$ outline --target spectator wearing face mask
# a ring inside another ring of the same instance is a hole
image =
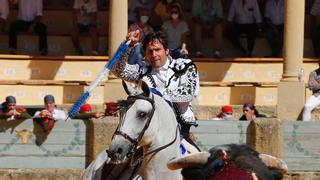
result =
[[[161,21],[164,22],[170,19],[170,13],[171,5],[172,5],[177,1],[173,0],[162,0],[158,2],[155,7],[155,11],[156,15],[160,17]]]
[[[171,6],[170,15],[170,20],[164,22],[163,26],[162,27],[163,31],[166,33],[167,37],[168,45],[170,52],[171,57],[175,59],[180,58],[186,58],[186,55],[188,55],[187,45],[186,40],[187,42],[187,34],[189,31],[188,24],[183,20],[182,19],[182,9],[180,5],[181,4],[176,3]]]
[[[130,32],[132,31],[139,30],[140,32],[140,42],[142,42],[142,41],[146,35],[151,33],[154,32],[153,28],[148,24],[149,18],[149,13],[148,9],[142,8],[140,8],[138,12],[137,16],[139,19],[139,21],[131,25],[130,26],[128,31]]]
[[[233,118],[233,108],[231,106],[225,105],[226,106],[222,106],[221,111],[216,117],[212,118],[212,120],[232,120]]]
[[[129,26],[134,23],[137,23],[139,20],[139,18],[137,18],[137,14],[141,8],[143,9],[147,9],[150,13],[152,9],[153,10],[156,1],[154,0],[129,0],[128,3],[128,24]]]

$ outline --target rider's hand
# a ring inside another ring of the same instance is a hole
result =
[[[126,39],[127,41],[130,40],[131,40],[130,45],[134,45],[138,43],[139,43],[140,39],[140,31],[138,30],[134,30],[136,31],[132,31],[128,32]]]

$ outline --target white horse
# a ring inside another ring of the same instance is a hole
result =
[[[170,105],[161,97],[155,94],[151,93],[149,88],[144,81],[139,81],[135,83],[125,83],[124,87],[128,95],[128,99],[122,103],[120,111],[120,122],[108,150],[100,155],[100,159],[89,166],[84,174],[83,179],[88,179],[92,178],[89,174],[96,170],[104,164],[106,160],[110,163],[116,164],[129,163],[135,163],[140,160],[142,161],[141,168],[139,173],[143,180],[164,180],[171,180],[169,179],[178,180],[182,179],[181,170],[169,170],[166,163],[170,160],[181,156],[180,147],[180,137],[176,117]],[[139,157],[134,160],[132,158],[136,153],[139,147],[143,148],[143,156]]]

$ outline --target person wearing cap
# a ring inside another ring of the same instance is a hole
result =
[[[44,98],[44,103],[45,109],[41,110],[42,111],[37,111],[34,116],[34,118],[46,117],[53,118],[55,121],[60,120],[66,120],[66,115],[64,111],[56,109],[56,106],[54,96],[50,95],[46,95]]]
[[[75,117],[75,119],[86,119],[95,118],[99,118],[104,115],[102,114],[104,113],[98,112],[92,112],[92,108],[90,104],[86,103],[82,105],[80,109],[78,114]]]
[[[233,108],[231,106],[225,105],[226,106],[222,106],[221,111],[216,117],[212,118],[212,120],[232,120],[233,118]]]
[[[1,104],[0,117],[0,119],[13,120],[22,119],[26,119],[31,118],[31,115],[28,114],[25,108],[21,107],[17,107],[16,104],[16,98],[13,96],[7,96],[5,100],[6,101]]]

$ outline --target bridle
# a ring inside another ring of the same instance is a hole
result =
[[[152,106],[152,109],[144,126],[142,130],[139,134],[137,138],[133,138],[131,137],[126,133],[121,131],[120,129],[123,122],[120,122],[113,136],[118,135],[122,136],[133,144],[130,151],[127,156],[131,156],[130,165],[134,166],[140,162],[147,156],[151,154],[154,154],[166,148],[171,145],[176,141],[177,137],[178,130],[178,126],[177,125],[175,138],[170,142],[167,144],[163,146],[161,146],[153,150],[148,152],[141,157],[137,158],[139,159],[134,159],[134,156],[138,149],[137,148],[138,144],[141,140],[145,132],[148,128],[151,122],[151,120],[154,114],[155,109],[154,100],[154,96],[151,92],[151,98],[146,96],[142,94],[134,96],[128,96],[127,101],[129,105],[128,109],[134,104],[136,100],[145,100],[149,102]]]

